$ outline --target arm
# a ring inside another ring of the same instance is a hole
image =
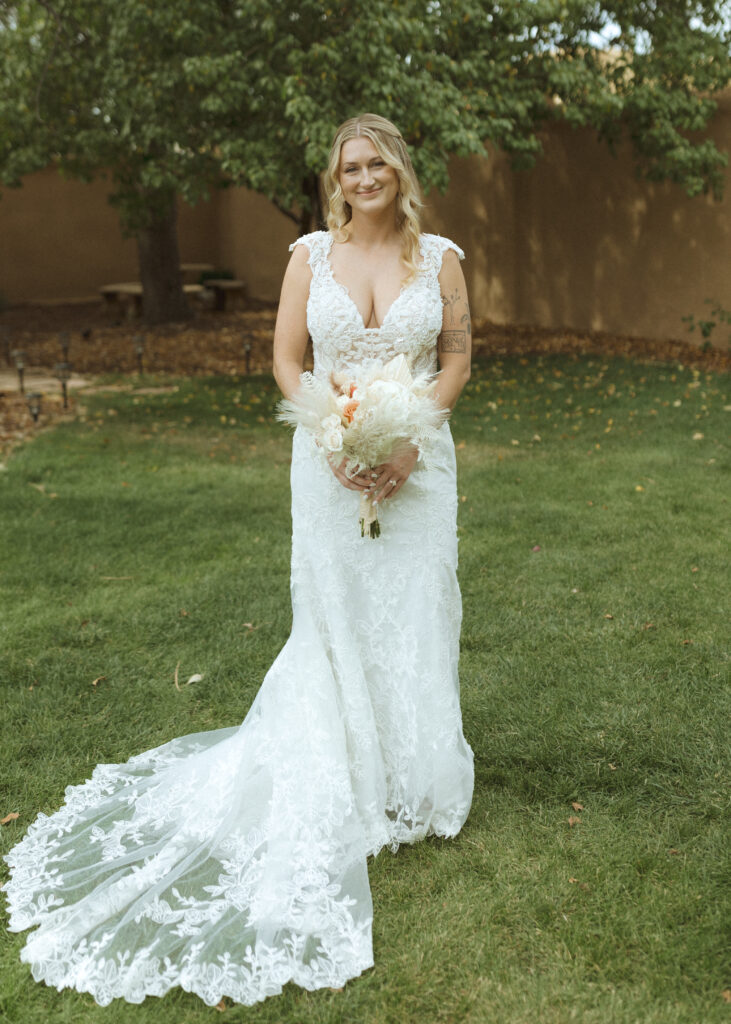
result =
[[[291,399],[299,389],[308,338],[306,312],[312,273],[307,261],[308,253],[305,245],[297,245],[294,250],[283,279],[274,335],[273,358],[273,370],[276,382],[285,398]],[[362,491],[371,483],[371,475],[348,478],[345,473],[346,459],[338,462],[334,459],[327,459],[332,472],[341,484],[348,489]]]
[[[292,398],[299,388],[308,338],[306,310],[312,273],[308,264],[308,252],[305,244],[296,246],[290,259],[283,281],[274,334],[273,359],[273,370],[276,381],[285,398]]]
[[[471,321],[466,286],[457,254],[453,251],[446,251],[444,256],[439,278],[443,309],[442,329],[437,346],[440,369],[435,399],[440,406],[452,409],[470,376],[471,340]]]

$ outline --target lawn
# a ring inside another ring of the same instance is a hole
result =
[[[677,364],[641,364],[618,358],[555,356],[485,362],[478,367],[452,421],[460,472],[460,578],[464,602],[461,674],[465,731],[477,758],[473,811],[460,837],[381,854],[371,865],[376,967],[338,992],[307,993],[294,987],[256,1007],[228,1006],[223,1019],[254,1024],[537,1024],[707,1024],[730,1020],[729,962],[728,551],[728,378]],[[289,630],[289,437],[271,418],[277,392],[270,377],[247,378],[124,378],[85,399],[86,412],[14,451],[0,474],[0,683],[3,697],[0,815],[20,814],[0,830],[0,854],[11,848],[37,813],[58,807],[66,785],[83,781],[97,762],[116,762],[177,735],[240,722]],[[14,1024],[50,1022],[190,1024],[215,1013],[187,993],[101,1009],[87,996],[37,986],[17,957],[25,937],[3,933],[0,949],[0,1018]]]

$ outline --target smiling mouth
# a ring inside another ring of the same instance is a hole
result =
[[[378,188],[372,190],[359,192],[358,195],[372,195],[376,193],[382,191],[380,190],[382,189]]]

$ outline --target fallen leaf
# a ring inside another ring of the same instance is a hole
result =
[[[104,675],[102,675],[93,680],[91,684],[92,686],[96,686],[99,682],[108,678]]]
[[[5,825],[19,818],[19,812],[11,812],[2,819],[0,821],[0,825]]]
[[[724,1001],[731,1004],[731,989],[724,989],[721,994]]]
[[[654,623],[650,622],[645,622],[642,629],[647,630],[653,629],[655,628]]]
[[[534,545],[532,548],[532,552],[536,553],[541,551],[541,546],[539,545]]]
[[[180,616],[183,617],[187,617],[189,613],[184,609],[181,609],[180,612]]]
[[[690,639],[684,639],[682,642],[684,646],[691,645],[692,645],[694,641]]]
[[[581,818],[574,816],[568,816],[568,823],[571,828],[577,824],[581,823]]]
[[[635,491],[638,492],[644,492],[645,488],[641,485],[636,485],[635,487]]]
[[[227,1008],[226,1004],[225,999],[222,998],[220,1002],[214,1006],[214,1009],[220,1012],[224,1012]]]
[[[605,613],[604,616],[604,618],[608,620],[612,620],[614,618],[613,614],[609,613]]]
[[[672,855],[678,855],[680,851],[678,849],[674,848],[670,848],[668,852]]]
[[[704,434],[701,432],[696,432],[692,435],[692,439],[695,441],[704,439]]]
[[[457,451],[458,450],[462,450],[466,447],[466,443],[465,441],[461,441],[455,446]]]
[[[584,809],[584,805],[578,802],[572,802],[571,806],[574,810],[579,811],[585,810]]]
[[[200,674],[195,674],[188,678],[186,685],[190,685],[190,684],[202,681],[204,675]]]
[[[609,766],[610,770],[615,771],[617,770],[617,766],[615,764],[609,763]]]
[[[574,877],[570,877],[569,880],[570,883],[578,883],[578,879]]]
[[[693,573],[697,573],[699,572],[699,568],[696,566],[695,566],[691,568],[691,572]]]

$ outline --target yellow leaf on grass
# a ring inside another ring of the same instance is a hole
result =
[[[2,819],[0,821],[0,825],[5,825],[19,818],[19,812],[11,812]]]
[[[571,806],[575,811],[579,811],[584,810],[584,805],[578,802],[572,802]]]
[[[569,826],[572,827],[577,824],[581,823],[581,818],[574,816],[569,816],[568,821]]]

